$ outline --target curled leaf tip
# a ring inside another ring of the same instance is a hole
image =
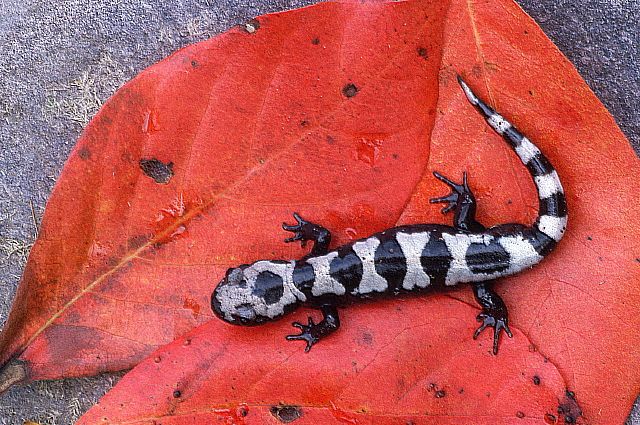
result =
[[[27,363],[21,360],[16,359],[12,359],[3,366],[0,370],[0,394],[2,394],[14,385],[27,381],[28,377],[28,372]]]

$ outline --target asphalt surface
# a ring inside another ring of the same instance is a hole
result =
[[[61,0],[53,2],[41,0],[2,0],[0,13],[0,324],[5,320],[31,244],[47,198],[69,152],[82,129],[104,101],[120,86],[140,71],[181,47],[210,37],[260,14],[312,4],[311,0],[242,1],[220,0],[179,0],[172,2],[156,0]],[[572,62],[613,115],[638,152],[640,148],[640,102],[637,88],[640,82],[640,0],[588,0],[580,2],[561,0],[520,0],[519,4],[532,16]],[[46,424],[71,424],[116,382],[120,375],[113,374],[93,378],[34,383],[28,386],[15,388],[0,398],[0,424],[22,424],[28,420]],[[636,412],[628,422],[640,425],[640,413]]]

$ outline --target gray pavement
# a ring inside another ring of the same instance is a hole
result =
[[[145,68],[185,45],[205,39],[260,14],[315,3],[311,0],[242,1],[238,0],[179,0],[172,2],[156,0],[61,0],[53,2],[41,0],[3,0],[0,10],[0,323],[4,322],[36,231],[35,222],[41,217],[46,200],[69,152],[82,129],[104,100],[126,81]],[[640,153],[640,102],[637,89],[640,82],[640,35],[639,0],[520,0],[519,4],[536,19],[545,31],[571,60],[613,115],[636,149]],[[70,424],[77,418],[116,382],[120,375],[114,374],[86,379],[71,379],[53,382],[41,382],[13,389],[0,398],[0,424],[22,424],[27,420],[48,424]],[[639,413],[629,423],[640,424]]]

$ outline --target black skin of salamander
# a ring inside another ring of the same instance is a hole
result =
[[[443,197],[431,199],[431,203],[443,203],[447,204],[442,210],[443,215],[454,210],[453,226],[458,232],[471,233],[482,232],[487,228],[475,220],[476,206],[476,200],[468,185],[466,172],[464,173],[462,184],[458,184],[434,171],[434,176],[446,184],[451,188],[451,193]],[[493,353],[497,354],[500,334],[503,329],[510,338],[512,334],[508,326],[508,313],[505,303],[491,288],[492,281],[486,281],[472,284],[476,300],[482,307],[482,312],[477,316],[477,320],[482,323],[472,336],[475,340],[486,327],[494,327]],[[315,323],[310,316],[307,324],[293,321],[293,325],[301,330],[300,334],[286,336],[287,340],[304,340],[307,344],[305,349],[306,353],[322,338],[336,331],[339,327],[340,323],[337,306],[345,301],[334,296],[330,296],[316,301],[312,306],[321,310],[323,318],[319,323]],[[305,256],[302,260],[312,257],[324,255],[328,253],[331,237],[330,232],[320,225],[306,221],[296,213],[293,214],[298,224],[292,225],[283,223],[283,229],[294,233],[294,237],[286,238],[285,242],[301,241],[304,247],[307,241],[313,241],[314,245],[309,255]],[[418,226],[405,226],[406,230]],[[378,238],[382,239],[379,233]]]

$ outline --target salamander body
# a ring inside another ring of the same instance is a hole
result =
[[[317,324],[310,318],[307,324],[293,323],[302,333],[286,337],[290,340],[305,340],[307,351],[322,338],[338,329],[340,325],[337,307],[346,301],[407,293],[437,291],[463,283],[471,284],[482,311],[478,316],[481,325],[474,334],[474,339],[487,327],[494,327],[493,353],[497,353],[500,332],[504,330],[510,336],[507,307],[491,287],[492,280],[528,269],[538,263],[551,252],[563,236],[567,223],[567,210],[563,189],[556,171],[537,147],[513,126],[476,96],[462,79],[458,78],[468,100],[486,119],[489,125],[506,140],[529,171],[537,188],[539,200],[539,213],[534,225],[502,224],[487,229],[475,220],[476,202],[464,172],[462,184],[457,184],[436,172],[434,176],[452,188],[450,195],[430,200],[434,203],[446,203],[442,213],[454,212],[453,226],[434,224],[418,224],[395,227],[342,246],[334,250],[329,250],[331,235],[324,227],[307,221],[294,212],[297,225],[282,224],[284,229],[295,234],[285,242],[312,240],[314,244],[310,254],[297,261],[265,260],[229,269],[212,294],[212,308],[218,317],[229,323],[250,326],[279,318],[302,304],[314,306],[323,312],[323,320]]]

